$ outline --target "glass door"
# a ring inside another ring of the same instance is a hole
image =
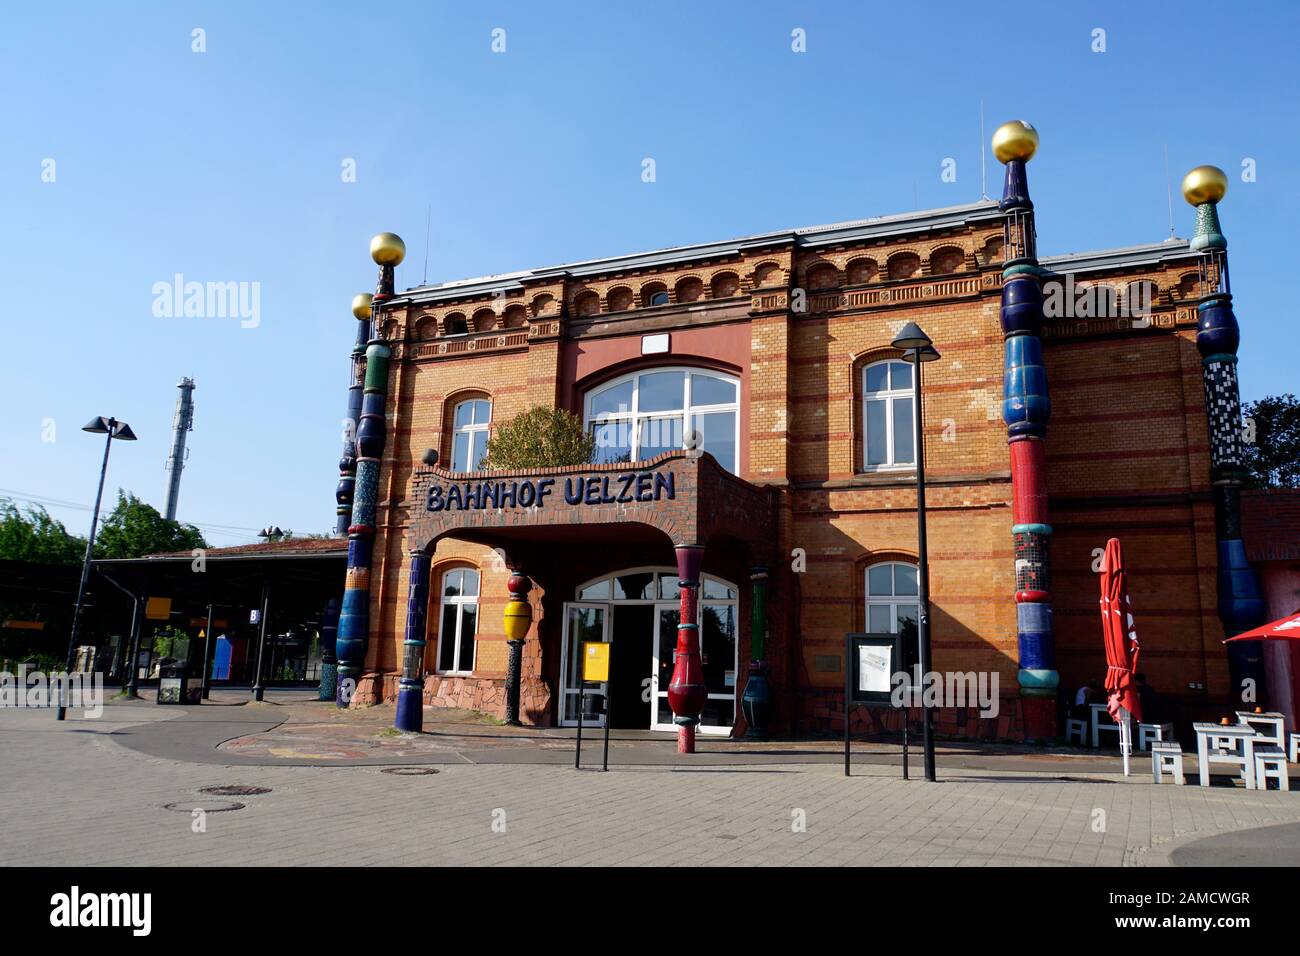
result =
[[[672,711],[667,699],[668,688],[671,681],[674,664],[674,657],[680,613],[679,605],[656,604],[655,631],[653,644],[654,654],[651,663],[651,730],[675,730]]]
[[[583,685],[580,681],[583,643],[592,641],[609,642],[609,605],[602,603],[572,603],[565,604],[564,625],[564,639],[562,645],[562,682],[560,712],[560,726],[577,726]],[[585,691],[588,696],[605,697],[606,684],[587,681]],[[590,721],[584,719],[584,723],[599,727],[604,726],[603,705],[602,716]]]

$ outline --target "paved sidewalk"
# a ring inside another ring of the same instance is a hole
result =
[[[219,750],[202,761],[142,752],[133,742],[196,735],[182,708],[111,704],[101,719],[56,722],[51,711],[0,710],[0,862],[7,864],[369,864],[790,865],[1160,865],[1172,862],[1297,865],[1300,860],[1300,794],[1150,784],[1148,776],[1081,772],[1082,763],[1061,757],[1054,773],[952,767],[960,755],[940,756],[940,784],[901,780],[897,766],[860,759],[847,780],[836,759],[818,762],[773,752],[758,762],[691,762],[616,767],[606,774],[545,762],[472,762],[462,758],[404,765],[418,775],[392,774],[393,766],[285,765],[276,760],[236,765]],[[241,735],[282,719],[274,707],[208,707],[209,721]],[[264,795],[227,797],[202,794],[200,788],[221,785],[270,787]],[[628,741],[629,745],[671,749],[671,743]],[[564,746],[564,764],[572,757],[569,741],[540,738]],[[205,831],[195,833],[197,809]]]

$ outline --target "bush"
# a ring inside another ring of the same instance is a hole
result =
[[[539,405],[524,412],[499,427],[488,443],[486,454],[481,467],[486,470],[522,469],[573,466],[590,463],[595,456],[595,437],[585,432],[578,417],[566,410]]]

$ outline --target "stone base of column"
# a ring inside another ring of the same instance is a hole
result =
[[[322,663],[320,684],[318,694],[318,701],[324,701],[337,700],[337,664],[332,662]]]
[[[519,718],[520,692],[522,668],[522,656],[524,644],[524,640],[507,640],[509,648],[505,692],[505,707],[504,722],[511,726],[522,726]]]
[[[1057,737],[1057,702],[1054,695],[1050,697],[1022,696],[1021,703],[1024,722],[1024,733],[1026,741],[1051,739]]]
[[[422,686],[403,681],[399,689],[396,703],[395,728],[401,732],[422,733],[423,701]]]
[[[696,732],[695,725],[691,724],[689,725],[679,725],[678,730],[678,744],[677,749],[679,753],[686,754],[695,754]]]

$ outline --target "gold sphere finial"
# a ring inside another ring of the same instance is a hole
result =
[[[357,320],[368,320],[371,316],[373,297],[370,293],[360,293],[353,297],[351,308],[352,313]]]
[[[379,234],[372,238],[370,245],[370,253],[374,261],[381,266],[395,266],[401,263],[405,256],[406,248],[402,239],[394,233],[387,232]]]
[[[992,136],[992,149],[998,161],[1005,164],[1014,160],[1028,161],[1035,153],[1039,143],[1039,134],[1032,125],[1022,120],[1014,120],[1000,125]]]
[[[1201,165],[1189,171],[1183,179],[1181,187],[1184,198],[1190,205],[1197,206],[1207,202],[1218,203],[1226,193],[1228,182],[1226,174],[1219,168],[1212,165]]]

